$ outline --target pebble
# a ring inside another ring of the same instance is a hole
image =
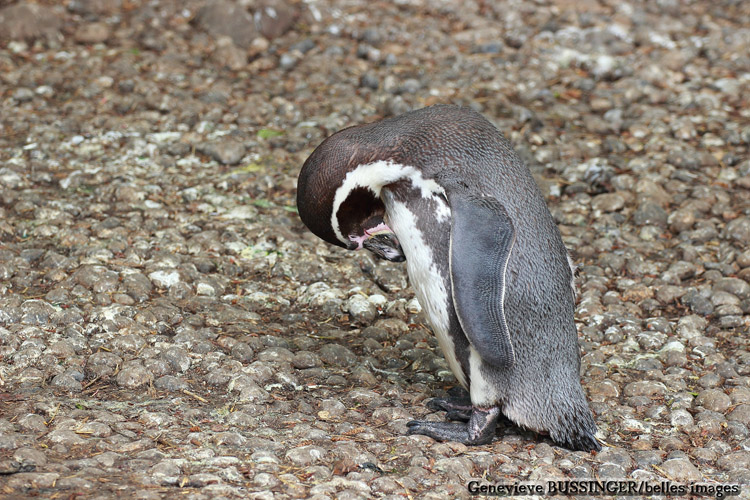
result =
[[[327,344],[320,348],[318,355],[325,364],[342,367],[346,367],[351,366],[357,362],[357,356],[348,348],[339,344]]]
[[[664,472],[668,478],[674,481],[682,482],[697,481],[701,479],[701,475],[697,468],[691,463],[687,457],[681,458],[673,458],[663,462],[660,467]]]
[[[727,419],[731,421],[736,421],[741,423],[747,426],[750,426],[750,404],[737,404],[727,415]]]
[[[707,389],[700,392],[700,393],[693,403],[697,406],[701,406],[709,410],[723,413],[731,406],[731,400],[721,389]]]
[[[739,217],[729,222],[726,227],[726,233],[728,237],[744,247],[750,244],[750,218],[746,217]]]
[[[233,139],[224,138],[217,141],[203,144],[198,147],[198,150],[224,165],[237,165],[242,159],[246,152],[246,148],[243,143]]]
[[[380,87],[380,82],[378,77],[372,73],[364,73],[360,79],[360,86],[376,90]]]
[[[126,361],[116,376],[117,384],[123,387],[133,389],[144,385],[150,382],[154,378],[145,368],[141,360]]]
[[[351,314],[353,320],[361,323],[368,324],[372,323],[378,315],[377,307],[366,297],[358,294],[355,294],[347,300],[345,307],[347,311]]]
[[[18,87],[13,93],[13,98],[19,103],[31,101],[34,97],[34,93],[31,89],[24,87]]]
[[[196,12],[195,21],[198,26],[215,37],[226,36],[230,37],[236,46],[248,48],[257,35],[255,24],[251,14],[245,10],[244,6],[238,5],[226,0],[220,0],[205,5]]]
[[[106,23],[98,22],[92,22],[94,23],[85,24],[79,27],[75,32],[73,36],[75,40],[80,43],[91,44],[107,42],[111,35],[110,30]]]
[[[0,39],[20,41],[27,40],[31,41],[40,38],[55,38],[63,22],[53,10],[34,3],[22,1],[12,5],[8,5],[0,9]]]
[[[285,456],[293,463],[300,466],[305,466],[320,462],[326,455],[326,450],[320,447],[309,445],[295,448],[288,451]]]
[[[625,199],[620,193],[606,193],[595,196],[591,201],[591,208],[596,211],[605,212],[613,212],[621,210],[625,205]]]

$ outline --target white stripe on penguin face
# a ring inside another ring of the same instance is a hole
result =
[[[331,226],[337,238],[343,243],[349,245],[348,235],[343,235],[338,218],[338,211],[353,190],[357,188],[367,188],[379,199],[383,187],[401,180],[409,179],[414,187],[420,189],[422,197],[427,198],[445,194],[443,189],[438,183],[431,179],[425,179],[421,172],[414,167],[402,165],[388,160],[380,160],[372,163],[360,165],[346,175],[343,182],[336,191],[332,207]],[[447,208],[447,204],[443,203],[440,207],[437,214],[440,221],[448,217],[450,212]]]

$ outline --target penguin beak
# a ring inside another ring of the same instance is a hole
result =
[[[391,232],[384,231],[372,235],[363,242],[362,246],[380,258],[395,262],[404,262],[406,259],[401,246],[395,234]]]

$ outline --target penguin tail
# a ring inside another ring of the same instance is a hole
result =
[[[559,440],[558,444],[566,448],[574,451],[597,452],[603,448],[594,435],[590,432],[583,432],[568,437],[565,441]]]
[[[596,428],[593,419],[587,408],[583,414],[569,415],[565,419],[561,419],[559,427],[550,429],[550,436],[555,443],[570,450],[591,452],[598,451],[602,449],[601,445],[595,436]]]

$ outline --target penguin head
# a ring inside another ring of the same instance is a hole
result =
[[[365,248],[381,258],[393,261],[404,261],[405,257],[396,236],[385,222],[385,207],[379,196],[381,186],[376,178],[358,175],[357,167],[383,160],[387,153],[366,142],[357,141],[361,126],[342,130],[325,140],[310,156],[304,164],[299,176],[297,192],[297,206],[300,217],[305,225],[316,235],[327,242],[351,250]]]

